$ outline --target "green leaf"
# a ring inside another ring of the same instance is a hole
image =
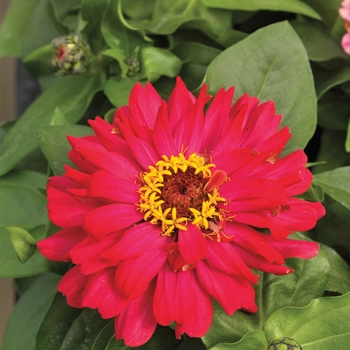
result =
[[[50,0],[39,0],[39,1],[32,14],[29,23],[25,30],[21,39],[21,51],[20,53],[22,57],[27,55],[33,51],[43,46],[48,44],[56,37],[67,34],[67,29],[58,22],[55,16],[54,9]]]
[[[302,0],[303,2],[307,4],[315,10],[321,16],[322,20],[327,26],[328,28],[332,29],[336,21],[339,17],[338,10],[340,8],[341,0]]]
[[[17,227],[7,227],[6,229],[9,233],[11,240],[17,254],[18,258],[21,263],[25,263],[32,257],[35,252],[36,248],[36,241],[29,232],[21,228]]]
[[[151,20],[140,20],[129,21],[136,27],[143,28],[152,33],[162,35],[172,34],[182,25],[186,23],[187,27],[198,29],[202,31],[207,35],[214,38],[231,28],[231,14],[227,11],[219,9],[210,9],[203,5],[200,0],[162,0],[156,2]]]
[[[313,173],[316,174],[331,170],[338,167],[348,165],[350,161],[350,155],[344,151],[344,144],[346,136],[346,131],[339,131],[327,130],[323,129],[321,136],[321,146],[317,156],[316,161],[326,161],[326,164],[313,167]]]
[[[65,118],[64,115],[61,110],[57,107],[56,107],[54,112],[52,118],[50,125],[55,126],[67,125],[69,124]]]
[[[7,278],[22,277],[40,273],[48,270],[48,262],[37,250],[31,259],[24,266],[19,261],[8,233],[5,228],[8,227],[20,227],[29,231],[32,236],[36,239],[44,238],[44,234],[45,230],[43,226],[46,222],[47,217],[46,210],[46,198],[35,188],[44,188],[46,185],[46,175],[30,171],[14,171],[0,179],[0,190],[1,194],[0,207],[0,278]]]
[[[171,78],[177,76],[181,68],[182,62],[179,58],[169,51],[164,49],[152,47],[145,47],[141,50],[142,64],[144,72],[148,81],[153,82],[159,79],[159,77],[163,75]]]
[[[52,114],[57,106],[59,107],[69,123],[73,123],[79,120],[87,108],[96,92],[102,89],[104,81],[104,75],[100,72],[93,74],[88,72],[82,75],[66,77],[59,80],[49,88],[33,102],[21,117],[6,135],[3,142],[3,150],[0,159],[0,175],[4,174],[10,170],[21,160],[31,152],[37,148],[36,133],[37,129],[50,124]]]
[[[347,167],[343,167],[329,171],[324,173],[316,174],[313,182],[317,185],[321,186],[326,194],[343,205],[350,210],[350,166]]]
[[[330,277],[326,286],[326,290],[343,294],[350,292],[350,267],[340,256],[337,252],[328,246],[322,245],[322,249],[326,254],[328,261],[330,265]]]
[[[51,0],[54,12],[55,17],[58,22],[68,30],[67,35],[69,31],[70,32],[77,30],[78,22],[78,11],[80,7],[81,0]]]
[[[260,330],[256,330],[258,331],[253,331],[249,332],[246,334],[244,336],[239,342],[235,343],[222,343],[218,344],[211,348],[209,349],[212,350],[257,350],[266,349],[268,345],[264,332]]]
[[[74,165],[68,157],[68,152],[72,149],[67,139],[67,135],[81,137],[93,134],[92,128],[86,126],[76,125],[62,125],[60,126],[52,126],[44,127],[38,130],[37,134],[37,138],[39,145],[41,149],[45,155],[55,175],[62,175],[64,172],[64,165],[66,164],[72,166]]]
[[[121,0],[111,0],[103,16],[101,30],[104,37],[108,45],[112,48],[122,49],[127,57],[131,56],[137,46],[141,46],[146,44],[150,46],[151,39],[147,37],[144,30],[136,28],[127,23],[123,15],[121,5]]]
[[[111,77],[105,85],[104,90],[105,95],[106,95],[111,103],[116,107],[120,107],[128,104],[130,92],[137,81],[133,79],[125,78],[121,78]]]
[[[32,15],[36,7],[40,0],[12,0],[9,6],[4,20],[1,27],[0,34],[0,57],[7,56],[20,56],[21,52],[21,43],[22,37],[25,32],[27,27],[32,19]]]
[[[48,44],[41,47],[32,52],[23,59],[23,61],[28,72],[35,76],[49,75],[53,75],[55,72],[54,68],[50,65],[50,61],[54,53],[53,49],[51,44]]]
[[[80,350],[91,349],[96,337],[109,321],[101,318],[97,310],[85,309],[74,309],[67,305],[66,298],[59,293],[57,293],[41,324],[36,340],[36,350],[42,350],[46,349],[55,350]]]
[[[326,70],[316,65],[312,65],[312,68],[314,76],[316,89],[316,93],[319,100],[328,90],[329,90],[333,87],[339,85],[348,81],[350,81],[350,67],[346,66],[335,70]],[[346,98],[349,100],[349,97]]]
[[[295,31],[296,31],[303,43],[307,52],[309,59],[315,61],[326,61],[331,60],[336,58],[340,58],[347,59],[347,56],[344,51],[338,43],[327,29],[320,25],[316,23],[306,22],[298,22],[294,21],[290,23]]]
[[[208,65],[219,55],[221,51],[212,47],[197,43],[193,42],[189,42],[187,43],[183,43],[175,47],[173,51],[184,63],[181,70],[180,75],[189,90],[195,90],[201,83],[203,79]]]
[[[202,339],[205,344],[208,348],[220,343],[234,343],[238,341],[248,332],[259,330],[264,330],[266,321],[274,312],[287,306],[305,306],[313,299],[322,295],[326,287],[329,277],[329,266],[328,259],[322,251],[317,256],[310,260],[290,259],[285,264],[294,269],[294,273],[288,275],[280,276],[264,273],[260,273],[259,284],[255,287],[256,295],[256,301],[259,311],[255,314],[249,314],[238,310],[233,316],[229,316],[223,311],[221,307],[214,303],[214,315],[212,325],[208,332]],[[292,238],[301,239],[305,237],[300,234],[294,234]]]
[[[236,10],[243,10],[252,11],[263,10],[280,11],[296,13],[301,14],[317,19],[321,19],[318,13],[309,6],[304,3],[297,0],[285,0],[281,1],[267,0],[201,0],[205,6],[225,9]]]
[[[174,332],[171,328],[167,327],[158,327],[152,337],[148,342],[141,346],[137,347],[130,347],[125,345],[123,340],[116,341],[113,335],[107,346],[104,350],[127,350],[131,349],[140,350],[173,350],[177,349],[181,341],[176,339]]]
[[[105,350],[110,340],[114,335],[114,319],[112,319],[100,332],[97,336],[95,340],[91,349],[92,350]]]
[[[247,92],[251,95],[258,97],[261,101],[274,100],[277,112],[283,115],[282,124],[290,127],[293,136],[283,152],[288,153],[300,148],[304,148],[308,141],[314,133],[316,125],[316,98],[312,76],[305,50],[298,36],[287,22],[283,22],[264,27],[221,53],[208,67],[204,81],[209,86],[209,93],[215,93],[222,87],[228,88],[233,85],[237,86],[235,94],[237,98]]]
[[[284,337],[288,337],[293,339],[300,344],[303,350],[313,350],[346,349],[350,341],[350,323],[347,322],[350,312],[350,293],[342,296],[316,299],[307,306],[302,308],[288,307],[278,311],[270,317],[266,324],[266,336],[270,342]]]
[[[346,130],[349,119],[350,112],[349,95],[345,94],[340,94],[330,90],[323,95],[319,101],[318,106],[318,124],[326,129],[333,130]],[[329,117],[332,116],[332,118]]]
[[[21,297],[17,303],[9,319],[4,335],[2,346],[2,350],[35,350],[35,340],[36,334],[45,315],[56,293],[58,283],[60,279],[60,276],[50,273],[46,273],[38,277],[31,286]]]

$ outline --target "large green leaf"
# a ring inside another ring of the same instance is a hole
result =
[[[290,23],[295,31],[296,31],[303,43],[307,52],[309,59],[315,61],[326,61],[337,58],[342,58],[346,60],[347,56],[344,51],[339,44],[331,34],[327,28],[316,23],[306,22],[300,22],[294,21]]]
[[[258,97],[261,101],[274,100],[277,112],[283,115],[282,124],[290,127],[293,136],[286,146],[285,153],[304,147],[313,134],[316,126],[316,98],[312,76],[305,49],[298,36],[287,22],[282,22],[262,28],[236,44],[222,52],[208,67],[204,81],[209,87],[209,93],[215,93],[222,87],[227,88],[235,84],[236,88],[235,96],[239,96],[247,92],[251,95]]]
[[[350,166],[335,169],[324,173],[316,174],[314,177],[314,183],[322,187],[325,193],[329,195],[329,196],[343,205],[350,210]]]
[[[65,116],[68,122],[73,123],[78,121],[84,113],[96,92],[102,89],[104,81],[104,75],[100,72],[93,74],[88,72],[82,75],[66,77],[59,80],[49,88],[36,100],[29,107],[7,134],[3,142],[3,148],[0,158],[0,175],[4,174],[10,170],[21,160],[37,147],[36,134],[37,129],[50,124],[52,114],[57,106]]]
[[[307,306],[302,308],[288,307],[278,311],[270,317],[266,324],[266,336],[270,342],[285,337],[293,338],[301,346],[303,350],[314,350],[347,349],[350,341],[350,322],[348,322],[350,313],[350,293],[342,296],[316,299]]]
[[[276,311],[287,306],[305,306],[313,299],[322,295],[326,287],[329,277],[329,265],[328,260],[322,250],[319,255],[314,258],[309,260],[289,259],[286,265],[294,269],[294,273],[283,276],[278,276],[271,274],[261,274],[258,285],[255,287],[256,295],[256,300],[259,310],[256,314],[249,314],[238,310],[233,316],[229,316],[223,311],[221,307],[214,303],[214,315],[212,325],[207,334],[202,338],[205,344],[209,348],[220,343],[236,343],[248,332],[260,330],[264,330],[267,319]],[[303,236],[299,234],[294,234],[295,238],[302,238]]]
[[[65,125],[61,126],[50,126],[44,127],[38,130],[37,135],[37,139],[40,147],[48,160],[51,167],[55,175],[62,175],[64,172],[64,164],[73,165],[71,161],[68,157],[68,153],[71,148],[69,143],[67,139],[67,135],[76,136],[80,137],[88,135],[93,134],[92,128],[86,126],[76,125]]]
[[[241,340],[235,343],[222,343],[218,344],[211,348],[209,349],[212,350],[259,350],[266,349],[268,344],[264,333],[262,330],[255,330],[257,331],[252,331],[247,333]]]
[[[45,225],[47,217],[46,210],[46,198],[35,188],[45,188],[46,184],[46,176],[42,174],[30,171],[15,171],[5,176],[0,179],[0,190],[1,194],[0,207],[0,277],[5,278],[24,277],[44,272],[48,270],[48,262],[37,250],[31,259],[26,264],[21,264],[17,256],[9,235],[5,228],[10,227],[21,227],[29,231],[37,239],[44,238],[45,232]]]
[[[7,56],[20,56],[21,52],[21,40],[32,18],[32,15],[36,7],[40,0],[12,0],[8,8],[5,18],[1,27],[0,36],[0,57]]]
[[[36,340],[36,350],[80,350],[91,349],[96,337],[109,321],[102,319],[96,310],[86,309],[74,309],[67,305],[66,298],[59,293],[57,293],[41,324]]]
[[[201,0],[204,5],[210,7],[226,9],[235,10],[241,10],[254,11],[261,10],[282,11],[296,13],[301,14],[317,19],[321,19],[318,13],[309,6],[304,3],[297,0],[285,0],[281,1],[269,0]]]
[[[339,255],[336,251],[329,247],[322,245],[322,249],[326,254],[328,261],[330,265],[330,277],[326,286],[326,290],[335,292],[343,294],[350,292],[350,267]]]
[[[47,273],[38,277],[27,291],[23,294],[12,312],[5,331],[2,346],[2,350],[34,350],[36,334],[45,315],[55,295],[60,276],[51,273]]]

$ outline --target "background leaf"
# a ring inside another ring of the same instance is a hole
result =
[[[209,86],[209,93],[215,93],[222,87],[229,88],[232,84],[236,86],[235,96],[239,97],[247,92],[251,95],[258,97],[262,101],[271,100],[275,101],[277,113],[283,114],[282,124],[290,127],[293,136],[283,152],[288,153],[305,146],[315,131],[316,123],[316,98],[313,86],[312,76],[305,50],[298,37],[287,22],[283,22],[264,27],[221,53],[208,67],[204,81]],[[283,44],[288,41],[288,45]]]
[[[313,301],[307,306],[302,308],[288,307],[278,311],[267,320],[266,329],[266,334],[269,342],[285,337],[291,338],[301,345],[303,350],[313,350],[346,349],[350,340],[350,323],[346,321],[350,313],[350,293],[343,296],[317,299]]]
[[[34,11],[36,7],[40,0],[28,0],[23,2],[22,0],[12,0],[7,10],[6,15],[1,27],[0,34],[0,57],[7,56],[20,56],[21,52],[21,41],[26,29],[30,22]]]
[[[4,174],[10,170],[21,160],[31,152],[39,146],[35,138],[37,129],[50,124],[52,114],[57,106],[65,116],[68,122],[72,123],[78,121],[84,113],[96,92],[102,89],[104,78],[103,73],[91,74],[91,76],[88,72],[82,75],[66,77],[59,80],[42,94],[39,98],[35,100],[11,129],[6,135],[3,142],[3,149],[0,158],[0,175]]]
[[[96,310],[86,309],[74,309],[67,305],[66,298],[59,293],[57,293],[51,305],[44,318],[37,335],[36,344],[36,350],[82,350],[91,349],[96,337],[109,321],[102,319]]]
[[[60,279],[60,276],[50,273],[46,273],[38,277],[31,286],[21,297],[17,303],[11,315],[5,331],[2,346],[2,350],[34,350],[36,334],[45,315],[56,293],[58,283]]]
[[[343,294],[350,292],[350,267],[339,255],[335,250],[327,246],[322,245],[322,249],[325,253],[327,257],[328,261],[330,265],[330,277],[326,286],[326,290]]]
[[[309,6],[302,2],[297,0],[285,0],[281,1],[267,0],[201,0],[205,6],[219,8],[235,10],[243,10],[252,11],[261,10],[282,11],[296,13],[301,14],[317,19],[321,19],[317,12]]]
[[[0,179],[0,189],[1,193],[0,210],[0,278],[11,278],[28,276],[48,271],[48,262],[37,250],[34,255],[26,264],[22,265],[19,261],[7,231],[5,227],[21,227],[29,231],[35,239],[44,238],[45,230],[45,226],[47,216],[46,209],[46,198],[35,188],[45,188],[46,184],[46,176],[42,174],[30,171],[15,171],[5,176]]]
[[[315,174],[313,182],[317,185],[321,186],[326,194],[343,205],[350,210],[350,166],[338,168],[324,173]]]

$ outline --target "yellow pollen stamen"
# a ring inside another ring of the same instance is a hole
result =
[[[216,207],[219,202],[226,202],[225,198],[221,197],[217,187],[209,192],[206,191],[205,185],[213,174],[210,168],[216,167],[211,163],[206,163],[206,159],[210,160],[209,156],[205,158],[193,152],[187,159],[182,151],[178,156],[172,155],[170,158],[164,155],[154,166],[149,166],[149,171],[140,174],[139,179],[142,183],[138,191],[140,195],[140,203],[138,204],[140,211],[144,213],[144,220],[154,224],[162,225],[162,235],[172,236],[176,230],[186,231],[188,222],[196,226],[202,230],[210,230],[217,218],[221,218],[220,209]],[[205,231],[204,235],[208,236],[216,233],[215,231],[211,232]]]

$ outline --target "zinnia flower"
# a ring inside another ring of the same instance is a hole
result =
[[[187,89],[179,77],[167,103],[164,101],[149,83],[144,87],[138,82],[130,94],[129,107],[118,108],[112,126],[99,117],[89,122],[96,135],[82,138],[68,137],[72,149],[69,154],[77,169],[67,166],[65,175],[51,177],[48,186],[48,205],[49,217],[61,230],[38,244],[40,251],[49,259],[60,261],[72,261],[74,265],[63,277],[57,289],[66,296],[69,306],[97,308],[103,318],[115,318],[115,336],[130,346],[138,346],[149,340],[158,324],[165,326],[175,322],[175,333],[178,338],[185,332],[192,337],[201,337],[208,331],[212,320],[212,298],[216,300],[230,316],[239,309],[251,312],[257,311],[253,286],[259,280],[250,268],[276,274],[287,274],[294,271],[284,265],[285,259],[293,257],[307,259],[317,255],[319,248],[315,242],[286,239],[294,231],[310,230],[324,213],[321,203],[311,203],[294,197],[307,190],[313,178],[305,166],[307,159],[302,149],[280,158],[282,150],[291,136],[287,127],[279,128],[282,115],[276,115],[274,103],[270,101],[260,104],[258,99],[245,94],[231,107],[234,89],[220,90],[206,111],[204,106],[211,99],[203,85],[197,100]]]

